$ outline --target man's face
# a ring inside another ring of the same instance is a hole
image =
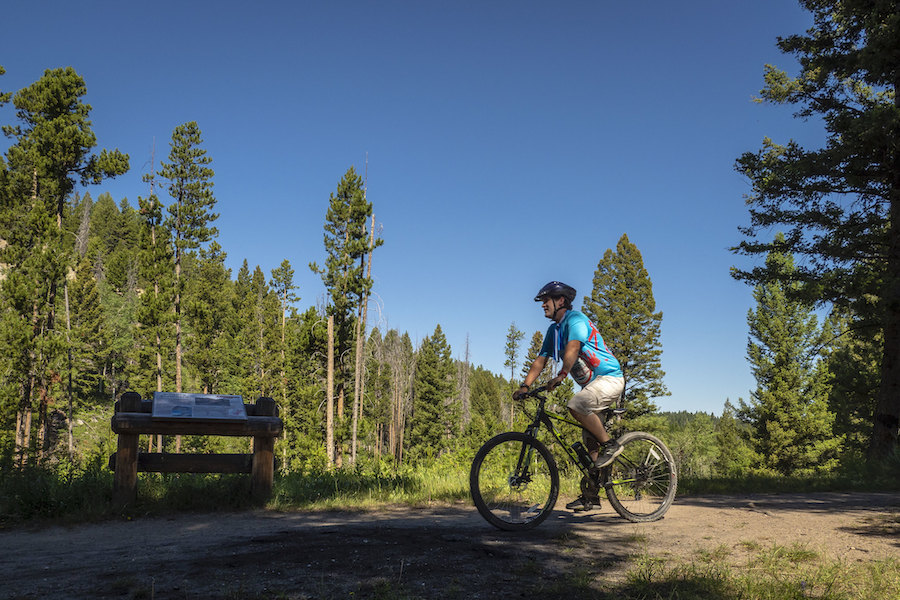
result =
[[[558,309],[563,306],[564,299],[560,297],[553,298],[549,297],[544,299],[541,305],[544,311],[544,315],[546,318],[553,319]]]

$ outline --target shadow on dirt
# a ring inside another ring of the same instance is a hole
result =
[[[575,532],[573,525],[590,518],[557,513],[535,530],[524,532],[502,532],[471,516],[471,511],[462,511],[442,523],[410,525],[406,520],[380,520],[369,524],[329,525],[301,531],[289,528],[254,537],[232,551],[224,561],[221,555],[197,556],[190,561],[188,571],[210,579],[231,583],[231,589],[255,579],[258,584],[261,566],[268,576],[263,589],[290,597],[329,598],[357,597],[371,598],[424,598],[569,597],[591,595],[590,586],[599,574],[623,565],[634,551],[634,541],[627,532],[611,529],[600,544]]]
[[[809,494],[760,494],[738,495],[708,495],[700,497],[685,496],[677,498],[676,503],[681,505],[710,508],[744,508],[752,510],[777,512],[782,511],[828,512],[841,511],[881,511],[893,509],[900,511],[900,497],[890,493],[867,493],[863,494],[828,492]]]
[[[900,508],[896,508],[892,514],[880,514],[865,518],[862,523],[854,527],[843,527],[839,529],[856,535],[878,537],[887,539],[895,546],[900,547]]]
[[[260,511],[190,514],[24,531],[0,532],[0,547],[16,549],[0,556],[0,598],[121,598],[336,599],[340,598],[403,599],[553,598],[610,599],[695,597],[716,600],[736,597],[728,581],[703,572],[676,575],[646,553],[647,541],[657,530],[629,523],[607,508],[587,514],[558,510],[534,531],[502,532],[487,524],[470,505],[439,508],[383,508],[369,512],[286,512]],[[861,511],[854,534],[898,538],[900,502],[893,494],[813,494],[691,497],[678,498],[674,507],[733,508],[787,515],[797,511]],[[707,536],[716,530],[702,528],[696,535]],[[689,532],[684,532],[685,544],[692,544]],[[706,522],[720,518],[714,511]]]

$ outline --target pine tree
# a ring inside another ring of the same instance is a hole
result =
[[[69,400],[67,415],[68,445],[70,458],[74,457],[76,445],[73,432],[74,426],[74,412],[86,406],[91,406],[99,403],[101,399],[103,355],[103,317],[99,294],[90,262],[82,257],[68,290],[68,298],[71,311],[67,315],[70,324],[69,347],[66,383]]]
[[[170,145],[169,162],[163,162],[159,177],[166,180],[168,193],[174,201],[168,208],[169,216],[165,224],[171,232],[174,246],[174,303],[175,345],[175,382],[176,392],[182,392],[183,328],[182,305],[185,283],[182,273],[185,254],[193,252],[218,235],[218,230],[210,224],[218,218],[218,214],[212,212],[216,202],[212,191],[214,171],[207,166],[213,161],[201,146],[202,142],[201,132],[196,122],[191,121],[175,128]]]
[[[271,396],[280,388],[276,375],[278,350],[281,333],[280,300],[269,287],[262,269],[258,265],[250,277],[247,287],[243,288],[244,298],[238,300],[241,305],[239,319],[242,324],[240,336],[240,351],[244,358],[244,377],[241,386],[242,394],[248,397]]]
[[[325,384],[326,327],[323,316],[312,307],[302,313],[287,321],[286,349],[287,403],[280,414],[284,422],[284,435],[276,450],[281,452],[285,463],[296,469],[316,468],[321,470],[327,466],[323,412],[323,391]]]
[[[140,275],[145,288],[138,305],[137,316],[140,327],[136,334],[138,338],[138,358],[136,366],[135,380],[146,393],[153,391],[162,392],[172,369],[165,367],[170,359],[170,341],[171,311],[174,301],[172,294],[172,252],[169,231],[163,224],[162,205],[155,194],[151,193],[147,199],[138,197],[140,218],[138,262]]]
[[[510,394],[518,387],[515,380],[515,371],[518,364],[520,345],[525,333],[516,327],[515,322],[511,323],[507,333],[505,349],[504,348],[505,358],[504,366],[509,369],[510,376],[509,380]],[[511,427],[515,418],[515,405],[511,400],[506,403],[508,407],[508,422]]]
[[[367,341],[366,360],[366,374],[367,380],[364,399],[364,406],[368,408],[363,411],[363,420],[369,419],[371,432],[370,437],[376,461],[384,454],[390,451],[389,436],[391,421],[392,400],[391,385],[391,372],[387,357],[387,347],[378,327],[374,328]]]
[[[329,294],[330,302],[326,312],[334,317],[335,327],[335,356],[341,357],[335,375],[338,427],[343,426],[345,417],[345,400],[353,378],[350,366],[355,364],[355,360],[346,360],[355,350],[357,335],[364,335],[357,326],[362,299],[366,297],[372,285],[371,279],[365,275],[364,260],[373,245],[379,245],[381,241],[370,241],[371,234],[367,229],[368,220],[372,214],[372,205],[366,200],[363,180],[351,166],[339,183],[336,192],[330,195],[325,225],[324,242],[326,253],[325,267],[321,268],[314,262],[309,265],[312,271],[320,275]],[[339,466],[342,459],[343,432],[338,431],[336,446]]]
[[[662,312],[657,312],[650,277],[644,266],[641,253],[624,233],[618,243],[615,252],[608,248],[594,273],[592,295],[584,298],[583,311],[596,325],[608,348],[620,362],[626,382],[625,404],[630,419],[656,411],[652,398],[670,395],[663,381],[665,373],[661,368],[661,330]]]
[[[186,308],[184,315],[190,326],[190,336],[192,351],[188,356],[187,362],[196,374],[200,391],[204,393],[232,393],[231,389],[223,389],[222,384],[230,376],[229,369],[236,351],[232,323],[236,316],[231,310],[233,303],[231,296],[233,289],[229,271],[224,264],[226,256],[217,242],[211,242],[208,249],[200,249],[196,260],[191,262],[191,276],[185,289]]]
[[[134,370],[136,338],[134,324],[137,320],[140,301],[138,296],[139,264],[138,216],[125,199],[118,206],[109,194],[101,194],[92,211],[89,233],[87,256],[92,259],[97,288],[103,308],[103,325],[102,329],[104,353],[102,370],[104,389],[110,402],[129,385],[129,374]]]
[[[759,463],[759,457],[753,450],[750,443],[751,433],[749,427],[738,419],[738,411],[730,401],[726,400],[723,411],[716,428],[716,445],[718,450],[716,458],[716,472],[723,476],[736,476],[745,475],[750,468]],[[743,404],[743,400],[739,399],[739,403]]]
[[[508,402],[509,394],[508,382],[503,378],[479,366],[473,370],[470,381],[471,419],[468,430],[468,437],[475,443],[479,445],[495,434],[508,429],[508,425],[501,419],[503,403]]]
[[[524,333],[516,327],[515,322],[511,323],[507,333],[505,351],[505,359],[504,366],[510,369],[510,376],[509,380],[511,384],[515,384],[515,369],[518,364],[519,353],[521,341],[524,337]]]
[[[449,446],[450,440],[455,431],[458,418],[457,412],[451,404],[454,394],[454,384],[453,375],[455,371],[450,348],[440,326],[438,324],[433,334],[424,339],[418,352],[415,370],[413,411],[410,424],[409,449],[415,456],[437,456]]]
[[[115,151],[90,154],[97,143],[89,118],[91,107],[80,100],[86,93],[85,81],[71,67],[63,69],[47,70],[38,81],[16,93],[12,98],[20,124],[3,128],[5,134],[16,141],[8,149],[0,189],[0,237],[8,243],[0,255],[0,263],[8,264],[9,276],[3,281],[0,293],[9,330],[7,339],[15,340],[15,346],[1,349],[12,355],[16,369],[7,373],[7,384],[18,389],[16,444],[21,462],[31,450],[32,413],[37,399],[39,440],[46,440],[48,428],[47,409],[52,399],[51,383],[62,368],[59,363],[66,346],[65,326],[57,322],[57,300],[66,283],[65,276],[73,261],[68,250],[70,243],[63,241],[69,201],[77,184],[93,184],[128,171],[128,156]],[[45,448],[41,442],[38,453],[43,456]],[[4,94],[0,101],[10,98]]]
[[[748,343],[748,357],[757,385],[750,404],[741,406],[741,414],[752,424],[754,449],[759,453],[764,466],[784,474],[805,473],[816,469],[827,470],[836,465],[835,455],[842,442],[832,432],[834,415],[828,411],[828,376],[824,361],[819,360],[818,351],[821,346],[821,334],[816,317],[807,306],[790,296],[784,283],[774,281],[756,286],[754,295],[758,307],[749,311],[750,339]],[[781,272],[787,281],[795,268],[791,255],[771,251],[766,260],[768,270]],[[776,243],[784,240],[780,233]]]
[[[897,448],[900,428],[900,227],[900,148],[896,141],[900,135],[900,53],[896,52],[900,29],[896,2],[802,0],[801,4],[813,14],[815,24],[804,33],[778,39],[779,50],[795,56],[801,68],[796,77],[767,64],[761,101],[796,106],[796,116],[824,128],[825,140],[820,148],[806,149],[794,140],[781,144],[766,137],[759,151],[742,154],[735,168],[750,179],[752,190],[747,200],[752,220],[735,252],[759,256],[774,250],[801,257],[791,280],[803,284],[792,291],[809,301],[850,306],[855,314],[869,318],[883,330],[879,391],[872,419],[873,433],[868,453],[872,459],[885,459]],[[736,277],[754,285],[775,280],[780,275],[761,266],[747,271],[733,270]],[[785,231],[784,242],[774,242],[767,236],[774,228]]]
[[[287,399],[285,356],[286,352],[286,328],[288,309],[301,298],[294,291],[298,288],[294,284],[294,272],[289,261],[285,259],[278,268],[271,271],[271,277],[270,286],[279,298],[281,307],[281,326],[280,361],[278,367],[281,378],[281,397],[282,405],[286,405]]]
[[[99,400],[102,388],[103,346],[103,316],[99,293],[91,264],[84,259],[79,264],[70,291],[70,302],[72,307],[71,324],[74,383],[75,394],[77,399],[76,407],[94,403]]]
[[[834,433],[845,438],[845,448],[863,456],[871,444],[872,426],[876,406],[880,375],[880,365],[883,352],[883,336],[880,327],[875,326],[870,320],[862,318],[846,309],[836,308],[825,323],[825,336],[827,368],[832,376],[829,397],[829,409],[835,416]]]

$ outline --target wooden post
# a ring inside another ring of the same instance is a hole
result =
[[[120,433],[118,437],[113,492],[113,503],[122,509],[135,500],[137,491],[138,447],[139,434],[134,433]],[[134,392],[125,392],[119,402],[119,408],[117,412],[137,413],[141,411],[141,396]]]
[[[270,435],[265,436],[253,436],[253,454],[251,472],[251,495],[258,500],[263,500],[269,497],[273,488],[274,470],[274,448],[275,438]],[[255,416],[262,416],[277,417],[277,404],[272,398],[262,397],[256,401]]]

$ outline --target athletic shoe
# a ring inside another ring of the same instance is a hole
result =
[[[602,468],[607,466],[612,463],[617,456],[623,451],[623,446],[613,439],[604,445],[603,450],[595,461],[594,466],[597,468]]]
[[[586,499],[584,495],[583,495],[565,505],[567,506],[565,508],[576,511],[587,511],[592,509],[596,506],[598,509],[600,506],[600,501],[599,496],[591,499]]]

